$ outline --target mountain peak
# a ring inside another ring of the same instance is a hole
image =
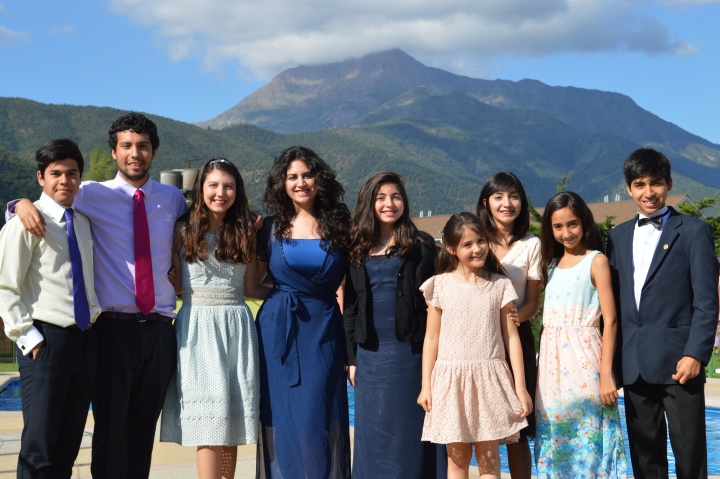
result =
[[[431,88],[437,85],[437,74],[451,74],[427,67],[400,49],[368,54],[358,59],[350,59],[325,65],[303,65],[283,71],[270,82],[247,97],[239,104],[213,119],[197,125],[217,129],[240,123],[248,123],[279,132],[296,132],[320,130],[332,126],[349,126],[358,118],[407,91],[420,86]]]
[[[583,133],[614,134],[641,144],[648,144],[651,137],[663,142],[678,136],[678,128],[641,109],[627,95],[570,87],[553,87],[532,79],[518,81],[473,79],[424,65],[400,49],[394,49],[329,64],[300,66],[283,71],[270,82],[247,97],[239,104],[215,118],[199,125],[218,129],[241,123],[250,124],[280,133],[300,133],[324,130],[328,128],[367,125],[379,120],[411,118],[415,115],[437,118],[434,110],[459,113],[454,118],[466,118],[462,111],[464,102],[468,108],[473,101],[504,110],[538,111]],[[682,131],[682,141],[693,143],[700,141],[706,147],[714,147],[706,141]],[[420,101],[424,94],[436,96],[436,100]],[[471,105],[478,111],[483,111],[481,105]],[[457,91],[460,95],[447,95]]]

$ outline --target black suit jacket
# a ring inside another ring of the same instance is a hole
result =
[[[419,232],[418,236],[424,241],[416,239],[415,247],[407,257],[402,258],[398,274],[395,311],[395,330],[397,339],[402,342],[423,342],[427,318],[427,304],[419,288],[423,282],[435,274],[437,267],[438,250],[433,238],[425,232]],[[344,319],[348,364],[355,365],[356,343],[363,344],[367,339],[368,311],[371,311],[369,290],[370,286],[364,263],[360,266],[348,265],[344,292]]]
[[[608,239],[608,255],[613,276],[613,286],[620,324],[618,342],[620,346],[615,358],[621,362],[622,377],[618,383],[632,384],[641,377],[650,384],[678,384],[671,376],[676,372],[677,362],[684,356],[691,356],[706,365],[711,355],[718,318],[718,267],[711,230],[706,222],[680,214],[670,207],[670,214],[664,226],[641,293],[640,308],[636,307],[634,296],[633,263],[633,239],[636,220],[630,220],[611,230]],[[704,383],[706,374],[702,368],[701,374],[687,383]]]

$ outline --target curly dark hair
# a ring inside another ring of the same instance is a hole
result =
[[[309,148],[300,146],[293,146],[283,150],[274,161],[267,179],[267,184],[264,195],[264,201],[267,212],[275,218],[275,235],[277,239],[290,239],[292,234],[292,221],[296,215],[295,206],[286,193],[286,172],[293,161],[302,161],[306,165],[315,181],[317,190],[312,209],[312,215],[316,218],[321,237],[327,241],[329,248],[338,251],[345,251],[349,242],[349,226],[350,214],[348,208],[343,202],[344,188],[336,178],[336,174],[325,161]]]
[[[219,158],[213,158],[204,164],[200,170],[194,188],[194,195],[189,211],[186,215],[187,223],[181,232],[185,260],[190,263],[207,259],[207,242],[203,236],[208,230],[210,226],[210,217],[208,208],[204,201],[203,190],[206,177],[212,170],[219,170],[228,174],[234,178],[236,185],[235,201],[225,214],[219,235],[215,256],[220,261],[236,263],[248,263],[255,251],[256,233],[252,226],[243,180],[238,170],[233,163],[225,159]]]
[[[468,212],[460,212],[452,215],[442,230],[443,246],[440,252],[438,267],[438,273],[452,272],[458,268],[458,258],[448,250],[448,247],[457,248],[460,244],[465,229],[470,229],[485,239],[489,239],[489,233],[475,214]],[[484,267],[487,271],[507,276],[507,272],[489,247],[488,252],[485,262]]]
[[[388,184],[396,185],[402,198],[404,210],[399,219],[394,223],[396,246],[396,254],[401,257],[405,257],[410,254],[416,245],[415,239],[419,238],[417,228],[410,218],[410,206],[404,183],[403,177],[397,173],[386,171],[374,175],[366,181],[359,192],[356,206],[350,224],[350,246],[348,256],[349,262],[359,266],[369,253],[379,236],[380,230],[375,213],[375,205],[376,197],[381,186]]]
[[[558,259],[564,255],[564,247],[554,237],[552,226],[552,215],[558,210],[568,207],[572,212],[582,223],[583,233],[582,241],[585,247],[592,250],[597,250],[604,253],[604,247],[602,238],[591,211],[583,199],[574,192],[562,192],[556,194],[549,199],[543,214],[541,226],[541,264],[543,284],[547,284],[549,277],[549,268],[554,259]]]
[[[144,115],[136,112],[130,112],[116,119],[112,124],[108,132],[108,144],[111,150],[115,152],[117,145],[117,134],[126,131],[131,131],[140,134],[148,133],[153,152],[158,149],[160,141],[157,131],[157,127],[155,123]]]
[[[499,192],[506,192],[512,189],[516,190],[521,201],[521,207],[518,216],[513,225],[512,235],[510,241],[510,245],[519,240],[526,235],[529,229],[530,221],[529,201],[521,182],[517,176],[510,172],[499,172],[488,179],[481,191],[478,200],[476,208],[476,213],[485,227],[488,231],[490,235],[488,239],[495,244],[499,244],[497,230],[497,226],[491,212],[488,207],[487,203],[492,195]]]

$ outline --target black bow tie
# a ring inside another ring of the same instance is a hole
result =
[[[667,215],[670,211],[669,208],[666,212],[661,215],[649,218],[638,218],[638,226],[641,227],[650,224],[657,230],[660,230],[662,226],[662,221],[663,217]]]

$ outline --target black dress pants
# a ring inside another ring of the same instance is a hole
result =
[[[700,383],[682,385],[650,384],[640,379],[633,384],[624,386],[627,426],[633,471],[636,479],[665,479],[669,476],[666,446],[668,426],[670,435],[670,440],[676,463],[677,479],[696,479],[707,478],[707,449],[706,442],[704,384]]]
[[[21,385],[23,426],[17,472],[18,479],[69,479],[80,447],[94,388],[96,369],[96,340],[94,327],[84,332],[77,327],[63,328],[35,320],[35,327],[44,335],[44,340],[34,360],[30,354],[24,357],[18,348],[18,359]]]
[[[177,346],[172,322],[147,321],[143,322],[122,319],[106,318],[101,316],[96,323],[98,346],[98,361],[95,396],[93,400],[94,428],[91,471],[94,479],[146,479],[149,473],[156,426],[168,386],[176,367],[176,354]]]

